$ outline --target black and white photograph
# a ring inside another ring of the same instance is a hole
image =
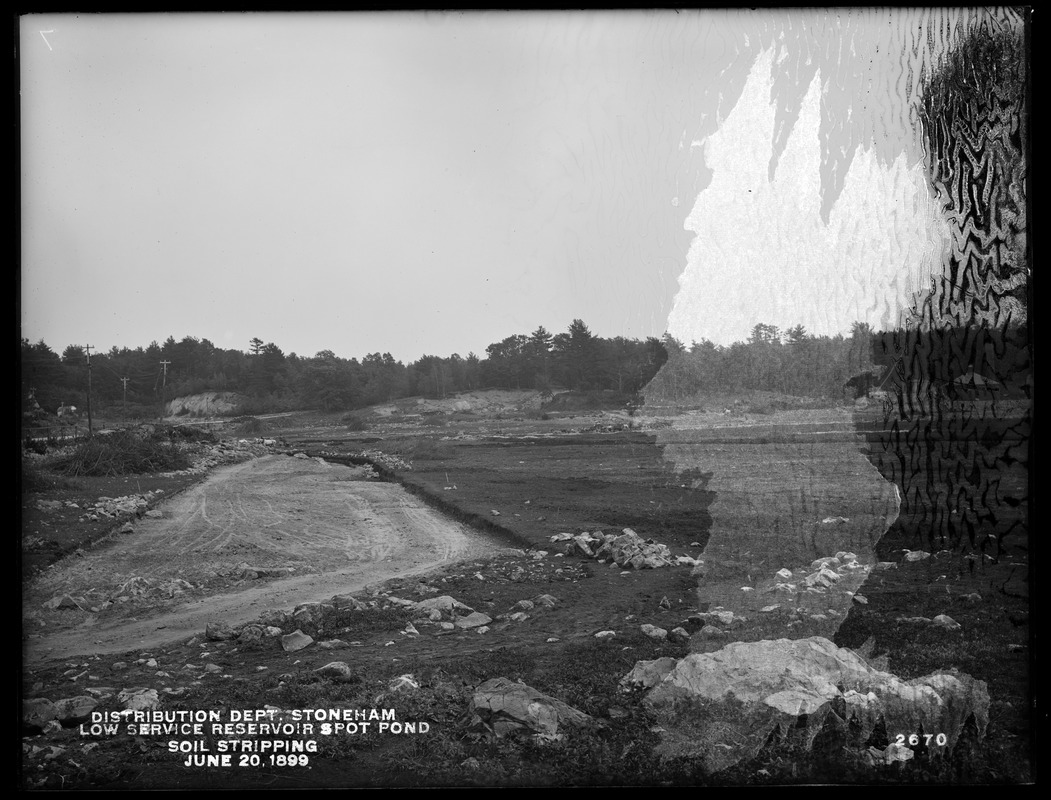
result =
[[[579,787],[1026,785],[1037,782],[1031,574],[1029,445],[1033,408],[1032,242],[1028,239],[1032,9],[1028,7],[747,8],[743,9],[69,13],[14,14],[20,384],[21,753],[20,791]]]

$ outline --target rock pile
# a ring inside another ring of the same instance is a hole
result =
[[[405,470],[412,470],[412,465],[396,456],[379,450],[364,450],[357,454],[358,456],[366,459],[373,463],[392,471]]]
[[[667,566],[684,565],[696,566],[701,562],[688,556],[674,557],[668,547],[651,539],[643,539],[631,529],[625,528],[621,534],[606,534],[601,532],[577,534],[561,533],[549,538],[554,543],[564,543],[564,551],[566,555],[575,555],[602,560],[609,560],[623,568],[644,569],[653,569]]]
[[[99,497],[91,506],[87,507],[84,514],[80,517],[80,521],[96,521],[109,518],[115,520],[128,517],[140,517],[146,514],[152,502],[163,493],[163,490],[154,490],[141,495],[131,495],[114,498],[106,497]],[[75,507],[78,504],[66,502],[66,506]]]
[[[201,584],[195,585],[179,578],[153,579],[137,576],[125,580],[114,588],[106,589],[93,588],[77,598],[66,594],[56,595],[42,605],[46,608],[52,610],[78,608],[96,613],[113,605],[131,602],[148,602],[167,599],[202,588]]]

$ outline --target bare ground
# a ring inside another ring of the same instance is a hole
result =
[[[366,481],[361,471],[308,459],[272,455],[217,470],[208,480],[162,506],[163,518],[140,520],[132,534],[118,534],[81,555],[65,559],[25,587],[24,609],[38,609],[52,597],[68,594],[94,609],[86,621],[82,615],[49,615],[47,625],[26,642],[26,664],[90,653],[103,654],[158,646],[200,633],[211,620],[237,625],[254,619],[264,610],[323,600],[396,577],[422,573],[448,563],[501,551],[500,545],[422,505],[398,485]],[[173,586],[172,596],[162,601],[134,593],[134,578],[145,578],[152,586]],[[287,577],[244,580],[244,566],[295,570]],[[186,581],[195,588],[180,593],[174,581]]]

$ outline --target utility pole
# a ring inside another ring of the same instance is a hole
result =
[[[123,421],[126,422],[126,405],[127,383],[129,379],[126,377],[121,378],[123,386],[122,418]]]
[[[85,346],[85,353],[87,364],[88,383],[87,400],[88,430],[88,434],[89,438],[93,438],[92,412],[91,409],[91,371],[90,350],[94,347],[90,344]]]
[[[163,369],[162,392],[162,418],[163,416],[163,407],[166,402],[166,378],[167,368],[172,362],[163,359],[160,363]]]

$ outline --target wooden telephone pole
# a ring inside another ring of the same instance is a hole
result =
[[[93,438],[93,430],[91,404],[91,369],[90,352],[93,346],[89,344],[84,347],[87,364],[88,383],[87,396],[88,434],[89,438]]]
[[[163,359],[160,363],[162,366],[163,371],[162,386],[162,419],[164,415],[164,409],[163,407],[166,403],[166,380],[167,368],[172,362]]]

